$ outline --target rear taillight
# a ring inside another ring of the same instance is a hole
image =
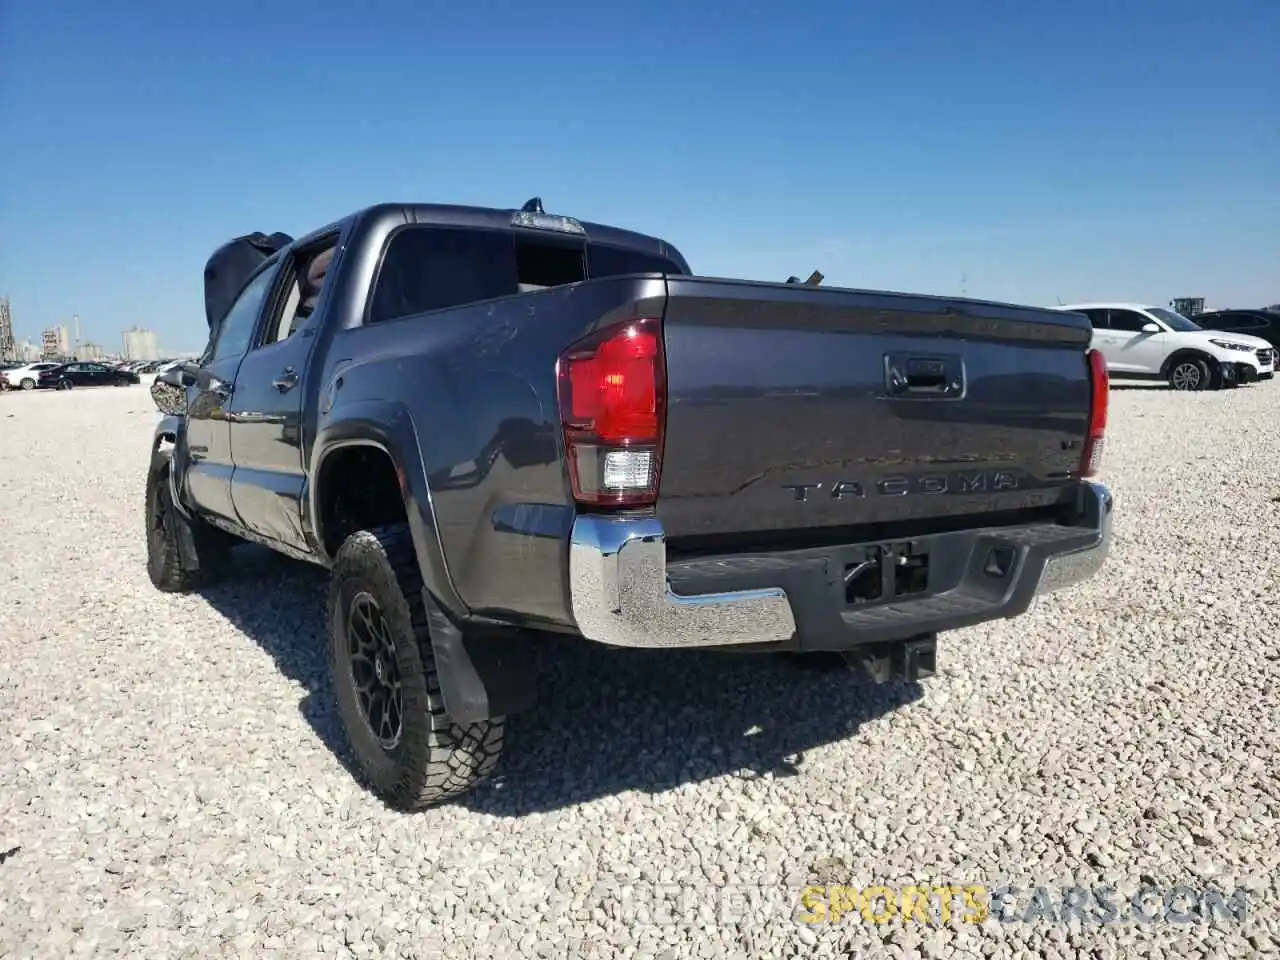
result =
[[[1082,478],[1093,477],[1099,472],[1103,452],[1108,413],[1109,391],[1109,376],[1105,359],[1098,350],[1090,350],[1087,355],[1090,381],[1090,408],[1088,430],[1080,461],[1080,474]]]
[[[643,318],[609,326],[570,346],[559,358],[557,370],[559,407],[573,499],[582,505],[616,507],[651,507],[657,499],[665,423],[666,383],[662,327],[659,319]]]

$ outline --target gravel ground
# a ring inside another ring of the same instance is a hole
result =
[[[144,568],[142,485],[154,411],[144,388],[0,396],[0,857],[0,956],[67,956],[724,957],[1250,957],[1280,951],[1280,756],[1280,593],[1275,556],[1280,537],[1280,383],[1200,396],[1149,389],[1115,390],[1105,473],[1118,498],[1115,555],[1097,581],[1041,601],[1026,617],[945,636],[940,675],[919,687],[872,687],[851,673],[812,674],[769,658],[612,652],[572,643],[548,651],[541,707],[513,722],[501,777],[459,804],[408,818],[388,811],[355,783],[337,749],[336,720],[321,653],[323,573],[249,549],[238,579],[200,596],[164,597],[150,588]],[[967,923],[959,904],[949,923],[798,922],[804,884],[1002,884],[1045,887],[1046,900],[1012,900],[1002,922]],[[1126,898],[1140,883],[1246,890],[1246,920],[1137,923]],[[1114,885],[1121,914],[1106,926],[1028,917],[1027,903],[1053,909],[1068,886]]]

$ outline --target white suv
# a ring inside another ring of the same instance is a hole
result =
[[[1187,318],[1167,308],[1133,303],[1088,303],[1057,307],[1057,309],[1085,314],[1093,326],[1091,347],[1102,353],[1112,378],[1164,379],[1176,390],[1212,389],[1273,377],[1277,350],[1269,342],[1249,335],[1205,330]]]

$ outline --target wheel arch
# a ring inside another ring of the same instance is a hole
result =
[[[180,437],[185,436],[185,418],[169,414],[163,416],[155,428],[153,436],[152,453],[157,452],[165,442],[171,446],[176,446]]]
[[[1161,369],[1161,377],[1167,378],[1176,364],[1186,360],[1199,360],[1209,363],[1212,370],[1216,370],[1220,365],[1220,360],[1200,348],[1184,347],[1176,350],[1165,359]]]
[[[346,451],[375,451],[383,456],[393,471],[400,505],[408,522],[425,589],[453,616],[462,619],[470,613],[453,584],[444,555],[416,429],[405,406],[393,401],[366,401],[346,407],[320,429],[312,449],[304,497],[305,519],[313,540],[312,548],[330,565],[337,551],[326,531],[326,506],[331,503],[341,479],[334,471]]]

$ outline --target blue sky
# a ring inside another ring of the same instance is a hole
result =
[[[198,350],[205,336],[200,275],[207,254],[227,238],[253,230],[303,232],[368,203],[399,199],[515,206],[537,193],[553,211],[657,233],[679,246],[697,273],[775,280],[821,268],[829,284],[939,293],[968,295],[1033,303],[1111,298],[1165,302],[1174,296],[1204,296],[1219,306],[1280,302],[1280,2],[1022,2],[1007,0],[756,5],[725,2],[553,4],[499,0],[456,5],[407,0],[162,3],[151,0],[0,0],[0,292],[10,295],[19,338],[79,313],[83,337],[118,348],[120,329],[135,323],[156,329],[165,351]]]

